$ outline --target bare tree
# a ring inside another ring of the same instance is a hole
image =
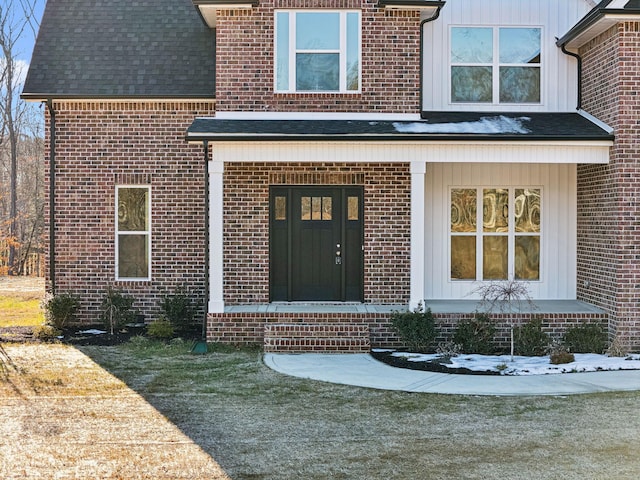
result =
[[[0,60],[0,158],[2,162],[2,171],[0,177],[2,191],[7,192],[9,196],[0,194],[1,220],[2,235],[8,250],[7,260],[8,273],[12,275],[21,273],[23,267],[34,240],[39,235],[42,213],[37,200],[42,197],[41,190],[42,176],[37,165],[42,163],[43,142],[34,139],[41,137],[42,132],[34,133],[34,127],[39,121],[33,115],[33,108],[19,98],[19,93],[24,72],[25,64],[17,58],[17,45],[22,36],[29,32],[34,33],[36,29],[34,14],[36,0],[4,0],[0,7],[0,49],[2,53]],[[35,163],[36,172],[32,168],[22,168],[26,160],[25,167]],[[21,200],[34,205],[19,205]]]

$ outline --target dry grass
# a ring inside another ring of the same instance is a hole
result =
[[[0,450],[5,456],[0,478],[223,478],[219,466],[233,479],[531,479],[640,478],[640,420],[637,409],[640,393],[599,394],[564,397],[465,397],[378,391],[291,378],[273,372],[261,363],[260,352],[225,350],[198,357],[188,354],[188,345],[166,345],[139,339],[131,344],[115,347],[82,347],[82,351],[55,345],[13,345],[6,347],[19,369],[0,390]]]
[[[40,308],[40,303],[44,295],[44,279],[36,277],[18,277],[0,276],[0,327],[27,326],[41,325],[44,321],[44,315]]]

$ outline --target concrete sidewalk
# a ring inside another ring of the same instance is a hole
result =
[[[392,367],[376,360],[368,354],[277,354],[269,353],[264,355],[264,361],[267,366],[278,372],[292,376],[334,383],[379,389],[426,393],[503,396],[564,395],[603,392],[640,390],[640,370],[620,370],[614,371],[524,376],[461,375],[426,372]]]

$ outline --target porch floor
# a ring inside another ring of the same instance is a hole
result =
[[[312,313],[325,314],[358,313],[366,314],[371,313],[386,314],[407,309],[406,305],[393,305],[354,303],[330,303],[298,302],[292,303],[278,302],[267,304],[233,305],[225,307],[225,313]],[[606,312],[590,304],[577,300],[534,300],[531,305],[527,302],[522,302],[520,313],[559,314],[567,313],[576,314],[605,314]],[[483,311],[483,307],[479,301],[475,300],[425,300],[425,307],[430,309],[434,314],[471,313],[478,311]],[[496,307],[495,312],[499,312],[500,308]]]

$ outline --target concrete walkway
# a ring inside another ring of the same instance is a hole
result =
[[[264,363],[275,371],[291,376],[341,384],[379,389],[426,393],[503,396],[564,395],[603,392],[640,390],[640,370],[630,370],[546,375],[512,376],[462,375],[425,372],[392,367],[376,360],[368,354],[264,354]]]

